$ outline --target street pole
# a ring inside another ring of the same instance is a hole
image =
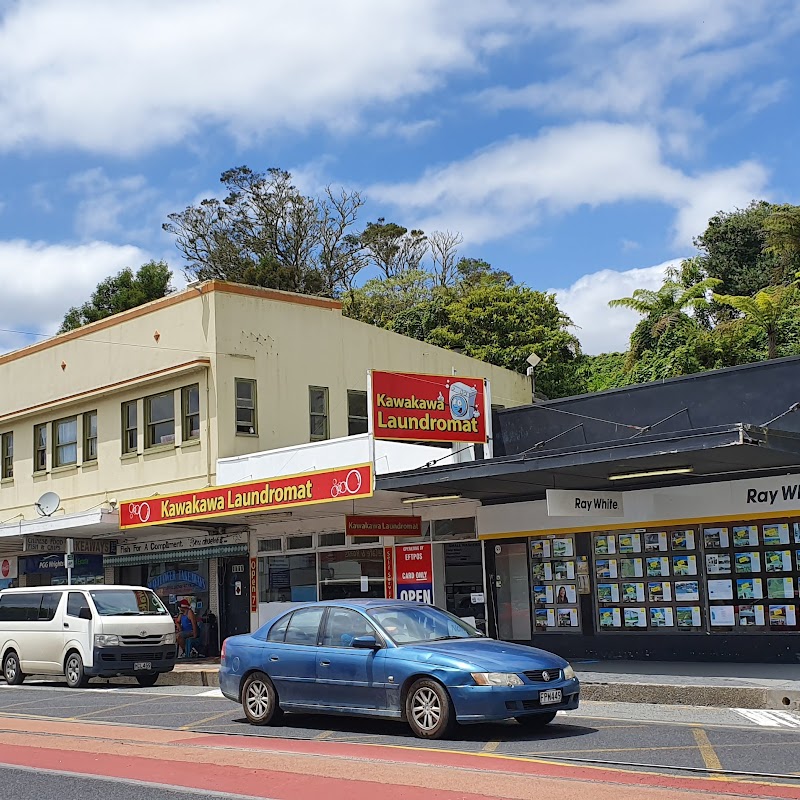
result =
[[[72,572],[74,556],[73,555],[73,538],[67,538],[66,541],[65,563],[67,572],[67,581],[68,585],[72,585]]]

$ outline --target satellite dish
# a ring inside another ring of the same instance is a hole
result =
[[[35,504],[36,509],[40,516],[48,517],[57,511],[60,505],[60,498],[55,492],[45,492]]]

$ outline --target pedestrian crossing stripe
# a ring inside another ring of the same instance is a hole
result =
[[[761,710],[736,708],[732,710],[749,720],[761,726],[768,727],[777,727],[800,728],[800,716],[789,712],[778,710]]]

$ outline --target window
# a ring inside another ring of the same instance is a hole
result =
[[[258,566],[259,574],[259,602],[312,602],[317,600],[317,574],[315,553],[304,554],[265,556],[260,557]]]
[[[199,390],[199,383],[183,388],[181,392],[182,424],[182,441],[185,442],[195,440],[199,440],[200,436]]]
[[[136,453],[138,449],[138,420],[137,401],[130,401],[122,404],[122,450],[124,454]]]
[[[368,432],[367,395],[365,391],[348,390],[347,394],[348,408],[348,436],[366,433]]]
[[[56,612],[61,598],[61,593],[50,592],[42,595],[42,600],[39,610],[38,619],[41,621],[52,621],[55,617]]]
[[[21,592],[19,593],[8,593],[0,597],[0,622],[19,622],[34,621],[39,618],[39,611],[42,599],[42,594],[37,592]]]
[[[67,616],[80,617],[81,611],[90,608],[85,596],[80,592],[69,592],[67,606]]]
[[[41,424],[34,427],[34,472],[44,472],[47,468],[47,424]]]
[[[273,642],[284,642],[285,636],[289,621],[292,615],[288,614],[280,620],[274,625],[271,627],[266,640]]]
[[[236,434],[257,435],[256,403],[256,380],[235,378],[236,406]]]
[[[309,393],[310,425],[310,438],[312,441],[329,439],[328,399],[328,388],[309,386]]]
[[[362,615],[354,610],[338,608],[331,608],[323,631],[322,646],[345,647],[350,646],[354,638],[364,636],[376,636],[376,631]]]
[[[320,624],[325,608],[313,607],[298,610],[293,613],[286,631],[285,640],[286,644],[295,644],[316,646],[318,638]]]
[[[53,430],[54,450],[53,455],[54,467],[58,467],[77,464],[77,441],[78,437],[77,426],[77,416],[59,420],[53,423]]]
[[[83,455],[82,462],[97,461],[97,410],[88,412],[83,415]]]
[[[175,443],[174,398],[172,391],[145,398],[146,438],[146,448]]]
[[[287,540],[286,548],[289,550],[310,549],[314,546],[313,535],[303,535],[299,536],[290,536]]]
[[[383,547],[375,548],[357,548],[335,551],[323,551],[319,553],[320,600],[336,600],[357,597],[384,597],[384,578]]]
[[[267,539],[258,539],[258,552],[280,552],[282,548],[282,542],[280,536],[275,538]]]
[[[13,478],[13,432],[6,432],[0,438],[0,478],[5,479],[9,479]]]
[[[327,547],[343,545],[345,544],[345,534],[342,532],[335,532],[333,533],[324,533],[319,535],[318,540],[318,547]]]

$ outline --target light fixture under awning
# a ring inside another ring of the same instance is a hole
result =
[[[692,473],[694,470],[692,466],[679,467],[649,470],[614,474],[608,475],[608,480],[624,480],[644,478]]]

